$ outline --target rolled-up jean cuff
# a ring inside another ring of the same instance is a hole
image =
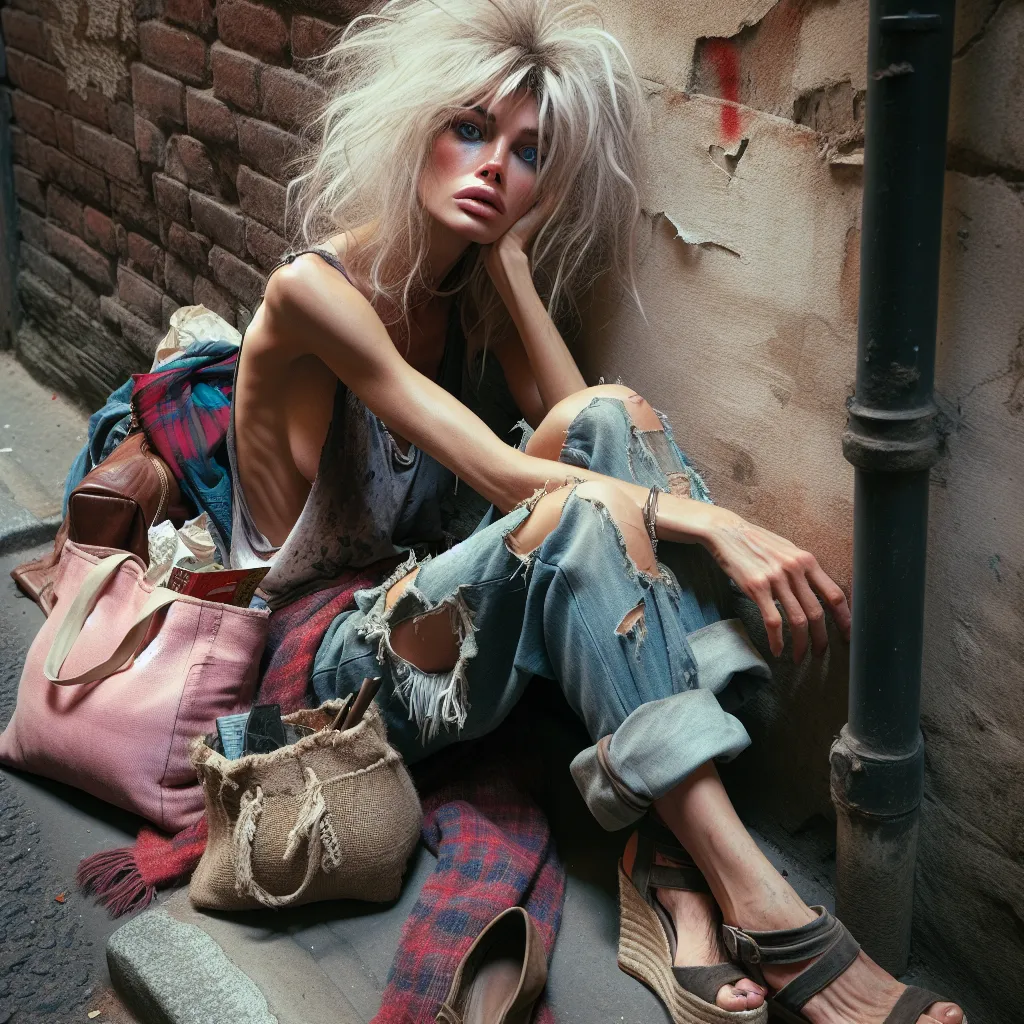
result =
[[[643,704],[628,715],[614,733],[582,751],[573,759],[570,768],[575,782],[596,820],[609,831],[625,828],[640,819],[653,802],[670,791],[702,764],[712,759],[731,760],[751,744],[745,728],[735,717],[723,710],[713,693],[704,689],[695,689]]]

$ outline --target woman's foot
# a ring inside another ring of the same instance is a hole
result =
[[[707,894],[676,890],[656,889],[655,896],[673,920],[676,936],[675,966],[712,966],[729,962],[729,958],[719,938],[720,913],[713,897]],[[754,1010],[764,1004],[765,989],[750,979],[741,979],[735,983],[722,986],[715,1001],[720,1008],[731,1011]],[[623,866],[627,875],[631,875],[638,837],[634,834],[627,843],[623,856]],[[670,866],[673,862],[659,853],[654,860],[656,864]],[[959,1024],[959,1022],[943,1021],[942,1024]]]

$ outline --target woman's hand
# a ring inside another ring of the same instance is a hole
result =
[[[496,241],[487,248],[484,258],[485,267],[507,307],[511,301],[512,287],[509,278],[511,264],[520,264],[528,268],[527,250],[530,242],[551,214],[547,204],[542,201],[535,204]]]
[[[724,509],[708,505],[709,524],[700,531],[698,538],[711,553],[722,568],[758,606],[765,624],[771,651],[777,658],[783,651],[782,618],[774,601],[779,601],[790,625],[794,661],[799,663],[806,653],[809,637],[816,656],[822,654],[828,644],[823,610],[816,594],[829,606],[841,632],[849,641],[851,616],[845,593],[821,568],[813,555],[797,547],[789,541]]]

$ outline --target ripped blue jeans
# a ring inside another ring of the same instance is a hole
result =
[[[730,601],[728,580],[702,546],[663,544],[658,550],[675,571],[660,563],[657,577],[640,571],[629,556],[619,528],[603,506],[572,489],[553,532],[529,555],[516,555],[505,540],[531,513],[532,501],[499,518],[493,509],[473,535],[440,556],[421,562],[418,576],[389,610],[385,608],[386,591],[418,565],[413,557],[378,587],[355,594],[356,609],[337,617],[325,636],[314,662],[313,686],[321,701],[354,692],[365,676],[383,676],[377,700],[387,723],[390,742],[412,763],[453,742],[483,736],[503,722],[535,674],[557,682],[594,742],[571,762],[572,775],[594,816],[608,830],[628,826],[704,761],[734,757],[750,743],[743,725],[730,713],[771,674],[737,619],[723,617]],[[597,397],[571,423],[559,460],[616,478],[710,501],[703,483],[676,444],[666,421],[664,431],[638,431],[620,398]],[[458,661],[449,672],[425,672],[394,654],[389,632],[399,622],[447,607],[459,646]]]

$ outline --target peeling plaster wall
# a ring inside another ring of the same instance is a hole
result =
[[[679,4],[601,0],[607,27],[622,40],[649,90],[651,171],[645,190],[646,225],[639,283],[644,312],[601,295],[589,312],[579,354],[588,378],[624,379],[665,411],[718,501],[808,547],[845,588],[851,584],[853,472],[841,455],[840,439],[855,373],[864,99],[867,79],[867,0],[781,0],[777,3]],[[923,713],[928,759],[914,944],[970,1010],[986,1022],[1014,1022],[1024,979],[1024,704],[1024,544],[1024,294],[1019,270],[1024,251],[1024,1],[963,0],[957,15],[936,391],[949,428],[946,455],[933,472]],[[756,744],[729,772],[729,782],[749,818],[770,835],[828,866],[832,837],[827,752],[846,716],[846,646],[839,643],[822,663],[777,667],[778,686],[746,716]],[[750,627],[758,629],[756,609],[740,607]]]

